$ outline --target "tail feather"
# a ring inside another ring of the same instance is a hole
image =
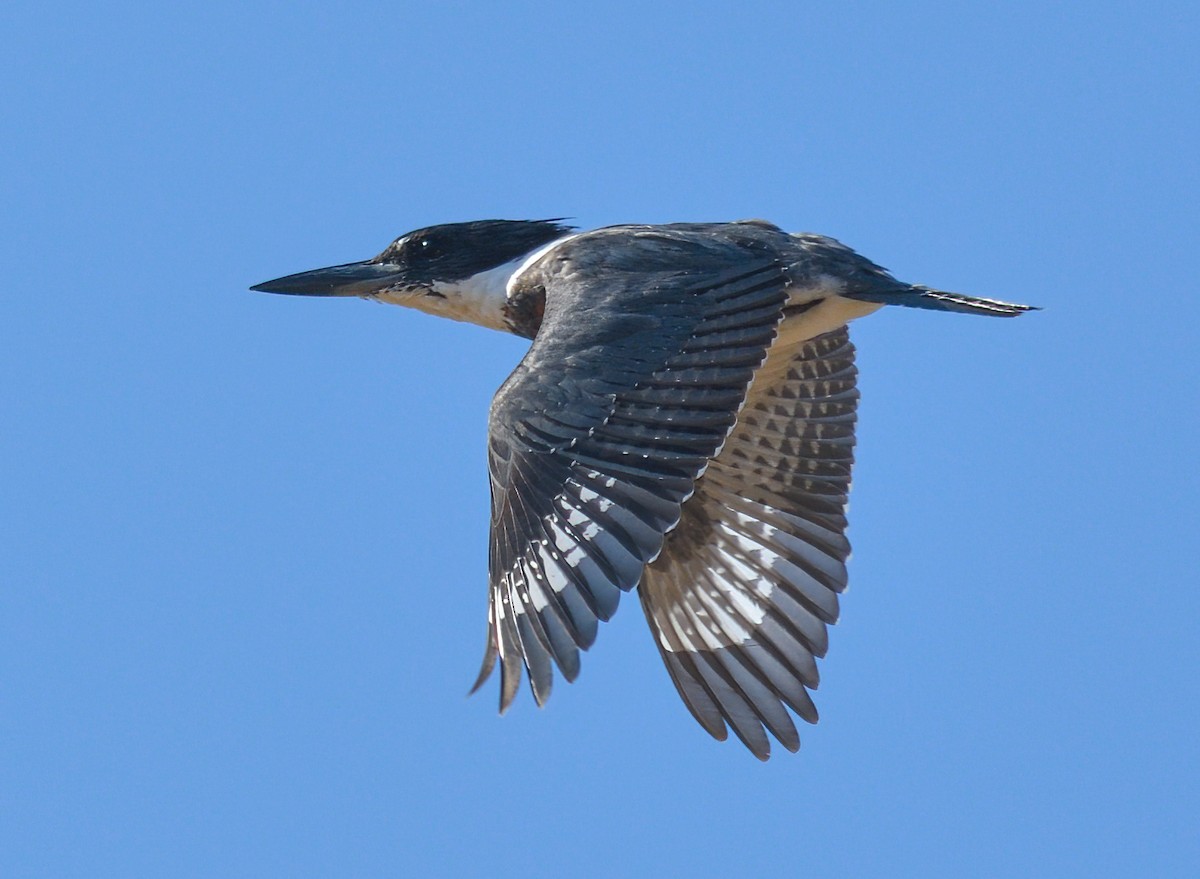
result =
[[[1011,317],[1033,310],[1040,310],[1038,307],[938,290],[922,286],[915,285],[901,290],[862,293],[858,292],[842,294],[850,298],[885,304],[988,316]]]
[[[1039,310],[1037,307],[982,297],[977,297],[918,286],[914,286],[911,290],[921,298],[918,307],[923,307],[965,313],[1007,317],[1015,316],[1031,310]]]

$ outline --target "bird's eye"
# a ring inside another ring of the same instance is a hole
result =
[[[430,258],[438,255],[441,249],[438,243],[434,238],[427,236],[422,236],[411,242],[411,254],[420,258]]]

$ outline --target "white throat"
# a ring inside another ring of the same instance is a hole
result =
[[[432,295],[421,295],[417,300],[404,303],[426,312],[499,330],[507,330],[504,315],[508,283],[524,262],[523,257],[455,282],[434,282]]]
[[[379,299],[405,305],[432,314],[503,331],[510,329],[505,319],[504,309],[516,278],[553,248],[577,234],[573,233],[557,239],[523,256],[459,281],[434,281],[432,294],[405,295],[392,298],[382,294]]]
[[[435,315],[503,331],[509,330],[504,311],[510,293],[517,277],[554,247],[579,233],[574,233],[561,237],[523,256],[459,281],[434,281],[431,290],[410,289],[372,294],[366,297],[387,303],[402,305]]]
[[[501,330],[508,330],[504,317],[507,282],[521,265],[521,260],[515,260],[457,282],[435,282],[430,290],[422,288],[410,288],[373,294],[366,297],[382,302],[410,307],[430,314]]]

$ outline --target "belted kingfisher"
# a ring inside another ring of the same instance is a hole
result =
[[[770,756],[769,732],[790,752],[800,743],[789,709],[810,724],[818,720],[810,695],[847,580],[846,506],[855,439],[856,369],[846,323],[889,304],[1008,318],[1032,307],[905,284],[833,238],[789,233],[766,221],[614,226],[581,233],[559,221],[488,220],[426,227],[401,236],[373,259],[294,274],[254,286],[252,290],[297,295],[362,297],[502,330],[533,340],[529,350],[495,396],[490,410],[488,448],[491,487],[490,592],[486,654],[474,691],[489,677],[499,657],[501,713],[514,701],[524,670],[539,706],[550,694],[553,666],[572,682],[601,622],[613,616],[621,594],[635,589],[671,679],[696,720],[715,738],[725,740],[728,726],[760,760]]]

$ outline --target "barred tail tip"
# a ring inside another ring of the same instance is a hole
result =
[[[1038,307],[982,297],[978,297],[938,290],[921,286],[913,286],[912,291],[918,293],[926,307],[957,312],[1005,317],[1013,317],[1029,311],[1040,310]]]

